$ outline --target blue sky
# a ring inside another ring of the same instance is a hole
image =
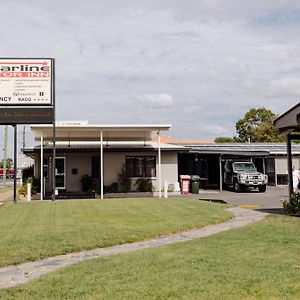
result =
[[[101,0],[71,1],[1,0],[0,57],[54,57],[56,61],[56,95],[58,120],[87,120],[91,123],[169,123],[173,125],[170,134],[177,138],[212,139],[218,136],[233,136],[235,132],[235,123],[250,108],[264,106],[280,114],[299,101],[300,89],[300,1],[278,1],[193,0]]]

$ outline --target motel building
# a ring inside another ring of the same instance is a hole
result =
[[[91,125],[86,122],[71,122],[69,123],[57,123],[56,128],[56,146],[55,179],[58,196],[80,197],[83,192],[81,182],[82,176],[87,175],[91,177],[94,184],[99,184],[99,198],[109,197],[112,193],[122,192],[119,175],[123,172],[131,181],[131,192],[136,191],[136,182],[141,178],[148,178],[152,181],[154,195],[161,197],[165,186],[172,192],[179,194],[180,190],[180,175],[199,175],[201,189],[223,189],[224,165],[227,160],[240,161],[253,161],[259,172],[268,175],[270,186],[287,185],[288,180],[287,169],[287,152],[285,143],[215,143],[211,141],[195,140],[176,140],[167,136],[171,124],[97,124]],[[37,145],[31,148],[23,149],[23,153],[32,158],[34,162],[34,176],[41,179],[41,199],[50,198],[52,193],[53,137],[52,125],[32,125],[31,129]],[[291,143],[293,165],[300,170],[300,144]]]
[[[58,195],[63,194],[78,195],[82,192],[81,179],[84,175],[90,176],[95,184],[100,184],[100,197],[103,198],[105,191],[112,187],[115,192],[121,192],[119,182],[119,174],[124,170],[132,183],[131,191],[135,191],[135,183],[140,178],[148,178],[152,181],[153,189],[161,197],[164,181],[176,185],[178,178],[177,156],[179,151],[183,150],[184,146],[161,143],[160,138],[161,133],[169,130],[171,125],[165,124],[146,124],[135,125],[131,124],[125,125],[114,124],[110,125],[105,124],[91,125],[79,122],[75,124],[56,125],[56,147],[55,178]],[[41,189],[46,197],[52,193],[52,171],[53,147],[52,143],[53,135],[52,125],[33,125],[31,129],[35,139],[40,145],[22,151],[34,160],[34,176],[42,178]],[[179,190],[178,185],[173,188]]]

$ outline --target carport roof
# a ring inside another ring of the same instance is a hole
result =
[[[282,132],[288,133],[295,130],[299,130],[300,128],[300,102],[274,120],[274,124],[277,129]]]
[[[56,125],[56,141],[99,141],[100,137],[100,132],[102,131],[104,141],[147,141],[152,140],[156,136],[157,132],[170,130],[171,124],[94,124],[90,125],[84,124],[76,125]],[[43,135],[44,141],[52,141],[53,133],[53,129],[52,125],[48,125],[32,125],[31,129],[36,140],[39,140]]]
[[[278,155],[282,154],[285,155],[287,151],[285,143],[216,143],[212,144],[196,144],[192,145],[188,144],[180,144],[190,149],[190,153],[209,154],[226,155],[226,154],[230,155],[249,156],[259,156]],[[300,145],[293,143],[292,146],[292,150],[293,154],[300,154]]]

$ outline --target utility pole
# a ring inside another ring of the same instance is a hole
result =
[[[7,185],[6,184],[7,168],[7,147],[8,131],[8,127],[6,124],[4,131],[4,140],[3,157],[3,186]]]
[[[25,131],[26,129],[24,124],[23,129],[23,146],[22,144],[23,148],[24,150],[26,146],[26,138]]]

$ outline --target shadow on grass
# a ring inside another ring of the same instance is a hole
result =
[[[200,201],[204,201],[216,203],[221,204],[227,204],[227,202],[223,200],[219,199],[199,199]]]

